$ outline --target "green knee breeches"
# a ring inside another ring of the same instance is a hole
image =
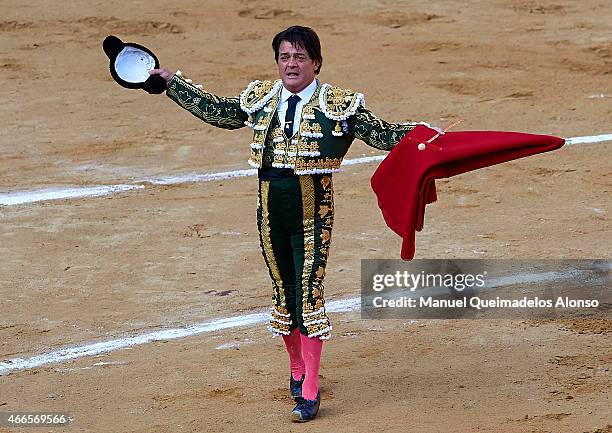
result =
[[[277,335],[286,335],[298,327],[302,334],[328,340],[332,328],[325,310],[323,282],[330,243],[334,210],[332,177],[328,174],[296,176],[272,181],[260,181],[257,217],[262,252],[273,283],[272,312],[269,329]]]

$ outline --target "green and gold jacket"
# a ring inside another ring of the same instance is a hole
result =
[[[383,150],[391,150],[404,136],[415,127],[416,123],[393,124],[379,119],[364,107],[364,98],[362,94],[325,84],[319,83],[311,99],[303,106],[300,124],[297,132],[291,137],[286,137],[278,119],[277,112],[283,81],[253,81],[237,98],[220,97],[203,90],[202,85],[194,85],[191,80],[184,77],[179,70],[168,84],[167,95],[182,107],[197,117],[214,126],[227,129],[235,129],[248,126],[254,130],[249,164],[259,169],[263,164],[279,168],[292,168],[297,175],[336,172],[355,137],[373,147]]]

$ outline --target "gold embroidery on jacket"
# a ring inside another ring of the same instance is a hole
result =
[[[215,126],[228,129],[236,129],[244,126],[244,121],[246,116],[240,109],[238,98],[220,97],[202,90],[178,77],[174,76],[170,82],[166,93],[182,107],[197,117]]]
[[[315,160],[307,160],[303,158],[297,158],[295,165],[295,171],[303,171],[326,170],[331,171],[339,169],[341,164],[342,160],[341,158],[331,158],[327,157],[325,158],[319,158]]]
[[[364,109],[359,109],[355,115],[355,137],[363,141],[369,145],[376,148],[389,151],[393,149],[396,144],[409,132],[414,129],[415,125],[406,125],[387,122],[377,117],[368,110]]]

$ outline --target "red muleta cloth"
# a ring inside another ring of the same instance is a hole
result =
[[[381,163],[371,179],[371,185],[378,199],[378,203],[387,224],[393,231],[403,238],[401,256],[405,260],[412,260],[415,252],[415,231],[422,231],[423,225],[425,206],[437,200],[435,179],[450,177],[470,171],[524,157],[557,149],[564,145],[565,139],[553,136],[529,134],[516,132],[474,131],[450,132],[440,135],[434,130],[423,125],[417,125],[415,129],[406,135]]]

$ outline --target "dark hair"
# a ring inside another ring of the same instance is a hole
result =
[[[272,41],[272,47],[275,53],[275,61],[278,62],[279,53],[279,49],[282,41],[289,41],[294,47],[297,46],[303,48],[308,54],[311,59],[319,62],[319,66],[314,73],[318,74],[320,71],[323,59],[322,58],[320,41],[315,31],[309,27],[297,26],[292,26],[277,34]]]

